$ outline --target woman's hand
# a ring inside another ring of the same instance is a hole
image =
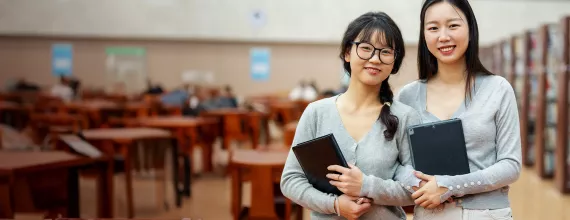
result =
[[[421,188],[417,189],[415,193],[412,194],[412,198],[414,199],[416,204],[428,209],[433,209],[440,205],[444,201],[441,201],[441,196],[449,190],[444,187],[440,187],[437,185],[436,178],[433,176],[421,173],[422,172],[416,172],[415,175],[419,178],[423,180],[420,184]],[[425,180],[426,184],[422,184]]]
[[[342,192],[347,195],[351,196],[356,197],[360,196],[361,188],[362,188],[363,174],[361,170],[357,167],[351,164],[348,164],[350,168],[346,168],[341,166],[336,165],[332,165],[328,167],[328,171],[336,171],[342,174],[338,174],[330,173],[325,176],[330,179],[331,179],[330,183],[338,188]]]
[[[350,220],[353,219],[358,219],[362,215],[369,211],[371,206],[371,202],[369,199],[365,198],[352,197],[345,194],[342,195],[334,202],[338,202],[338,206],[340,210],[337,210],[337,212],[340,212],[340,215]],[[335,206],[336,208],[336,203]]]

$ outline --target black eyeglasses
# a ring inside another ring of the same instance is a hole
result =
[[[378,56],[381,62],[388,65],[393,63],[395,61],[396,55],[396,51],[390,48],[375,48],[372,44],[363,42],[350,42],[353,44],[357,46],[356,52],[359,58],[363,59],[364,60],[368,60],[372,58],[378,49],[379,54]]]

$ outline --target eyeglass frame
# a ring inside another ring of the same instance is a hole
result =
[[[397,51],[391,48],[377,48],[375,47],[371,44],[367,42],[362,42],[352,41],[351,44],[353,44],[357,46],[356,51],[357,56],[361,59],[365,60],[369,60],[373,58],[375,55],[377,50],[379,51],[378,56],[379,59],[381,63],[388,65],[390,65],[394,63],[397,57]],[[358,53],[358,46],[363,43],[365,43],[371,45],[374,49],[371,56],[367,59],[362,58]],[[385,49],[392,49],[394,54],[394,60],[390,63],[385,63],[380,57],[380,52]]]

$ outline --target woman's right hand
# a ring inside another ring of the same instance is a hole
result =
[[[344,194],[340,196],[339,196],[336,202],[338,202],[339,207],[340,211],[340,215],[350,220],[354,219],[358,219],[359,217],[367,212],[368,212],[371,207],[371,202],[369,199],[365,198],[358,204],[356,201],[360,198],[358,197],[352,197]]]

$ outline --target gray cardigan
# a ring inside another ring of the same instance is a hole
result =
[[[449,191],[441,197],[443,201],[451,196],[463,197],[457,200],[459,206],[469,209],[497,209],[510,207],[508,196],[509,186],[518,179],[521,167],[521,148],[519,118],[515,94],[510,84],[503,77],[478,75],[475,81],[475,85],[472,90],[472,100],[464,102],[452,117],[461,119],[463,126],[471,174],[452,176],[435,176],[439,186],[447,187]],[[440,120],[426,110],[426,83],[422,81],[415,81],[403,87],[399,93],[396,99],[418,111],[424,123]]]
[[[420,181],[413,176],[413,171],[407,137],[403,128],[414,124],[418,124],[420,120],[417,112],[410,107],[396,101],[391,106],[391,112],[399,118],[399,126],[393,140],[386,141],[383,134],[385,127],[380,121],[376,121],[369,132],[363,138],[357,142],[349,135],[342,122],[336,104],[338,95],[311,103],[303,113],[298,124],[294,139],[293,146],[306,141],[328,134],[333,133],[346,160],[360,168],[364,174],[361,195],[373,199],[374,204],[368,212],[359,219],[407,219],[401,206],[414,205],[410,191],[406,190],[403,186],[418,185]],[[281,179],[281,189],[284,195],[296,203],[313,211],[310,219],[342,219],[334,213],[334,205],[335,195],[327,194],[317,190],[309,183],[293,152],[290,150]]]

